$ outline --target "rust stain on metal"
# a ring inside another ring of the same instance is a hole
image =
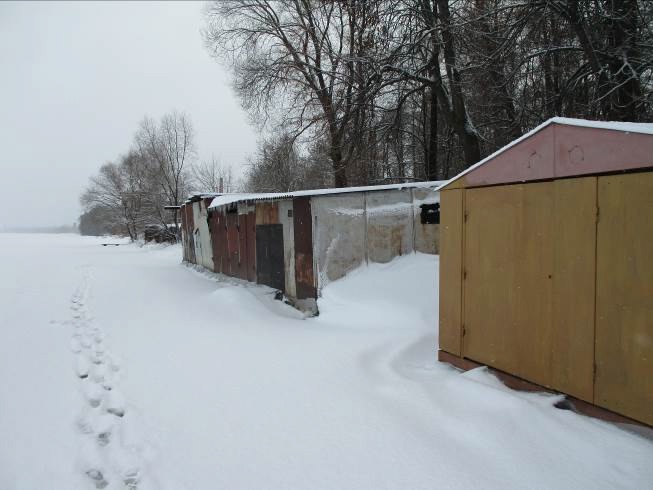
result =
[[[275,202],[260,202],[255,204],[256,212],[256,225],[263,225],[276,224],[280,223],[279,218],[278,204]]]
[[[239,259],[239,241],[237,225],[238,225],[238,215],[235,213],[226,213],[227,231],[227,245],[228,261],[227,259],[228,267],[228,275],[234,277],[238,277]]]
[[[256,215],[254,211],[250,211],[246,216],[246,225],[247,243],[246,247],[247,261],[247,281],[256,282]]]
[[[283,229],[281,224],[268,224],[266,225],[256,225],[256,251],[257,273],[257,282],[281,291],[285,291],[285,277],[283,235]]]
[[[311,210],[310,199],[306,197],[302,198],[295,198],[293,201],[293,218],[295,257],[295,271],[296,293],[298,299],[316,298],[317,294],[315,283],[313,267],[312,219]]]
[[[223,267],[224,255],[223,251],[225,240],[225,226],[222,213],[217,212],[213,212],[209,214],[209,225],[213,255],[214,268],[214,272],[223,273],[224,265]]]
[[[237,214],[238,250],[238,260],[237,277],[246,280],[248,279],[247,248],[247,231],[246,214]]]
[[[255,227],[256,217],[253,211],[245,213],[228,212],[224,209],[214,209],[209,214],[209,225],[213,255],[214,271],[230,276],[254,282],[256,281],[256,236]]]
[[[188,258],[189,262],[196,264],[197,262],[195,252],[194,232],[195,228],[193,213],[193,204],[189,203],[184,206],[185,208],[187,225],[188,249]]]

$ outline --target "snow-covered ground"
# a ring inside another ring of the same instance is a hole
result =
[[[0,489],[64,489],[125,488],[182,490],[219,489],[574,489],[653,488],[653,439],[554,407],[557,396],[509,391],[483,369],[463,373],[435,361],[437,340],[437,257],[418,255],[360,269],[325,288],[319,317],[305,320],[296,311],[272,299],[268,289],[219,278],[181,265],[179,247],[100,246],[108,240],[67,235],[0,235]]]

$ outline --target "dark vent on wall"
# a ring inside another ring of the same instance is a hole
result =
[[[440,203],[435,203],[433,204],[424,204],[420,205],[421,210],[421,214],[420,216],[421,220],[421,224],[440,224]]]

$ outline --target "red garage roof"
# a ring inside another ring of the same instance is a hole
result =
[[[604,122],[555,117],[547,121],[456,176],[438,189],[452,189],[541,180],[630,170],[653,167],[653,123]]]

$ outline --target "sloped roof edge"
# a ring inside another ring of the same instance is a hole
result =
[[[238,202],[286,199],[297,197],[307,197],[331,195],[358,192],[370,192],[386,190],[397,190],[413,188],[424,188],[436,190],[442,183],[442,181],[429,181],[427,182],[419,182],[370,186],[335,188],[296,191],[284,193],[252,193],[226,194],[215,197],[209,207],[209,209]]]
[[[186,199],[182,204],[200,201],[202,199],[218,197],[224,194],[213,192],[191,192]]]
[[[443,189],[472,171],[528,138],[551,124],[556,124],[574,126],[589,128],[612,130],[653,135],[653,123],[612,122],[608,121],[598,121],[561,117],[553,117],[534,128],[478,162],[469,167],[452,178],[446,181],[436,189],[438,191]]]

